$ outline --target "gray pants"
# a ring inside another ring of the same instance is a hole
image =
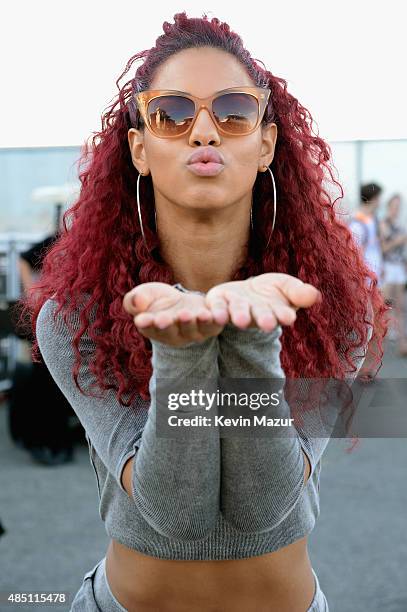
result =
[[[85,574],[82,584],[73,601],[69,612],[127,612],[126,608],[123,607],[112,594],[106,578],[105,567],[105,556],[94,566],[94,568]]]
[[[127,612],[126,608],[123,607],[112,594],[106,579],[105,566],[105,557],[94,566],[94,568],[85,574],[83,582],[72,603],[70,612]],[[316,573],[312,569],[315,580],[315,592],[313,600],[307,612],[329,612],[328,604],[324,594],[320,587]]]

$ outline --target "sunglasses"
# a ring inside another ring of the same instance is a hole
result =
[[[271,91],[267,88],[242,86],[226,89],[206,98],[199,98],[185,92],[174,90],[147,90],[134,95],[141,116],[145,124],[153,135],[163,138],[177,137],[188,133],[191,129],[201,108],[207,109],[220,132],[225,134],[238,136],[250,134],[257,128],[263,117]]]

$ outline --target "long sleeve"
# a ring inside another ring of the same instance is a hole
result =
[[[112,389],[105,391],[98,387],[97,392],[101,397],[84,396],[77,387],[73,378],[72,370],[75,359],[74,351],[72,347],[72,333],[65,323],[61,312],[53,319],[58,306],[55,300],[49,299],[44,303],[37,318],[36,331],[37,340],[42,357],[49,371],[56,383],[71,405],[83,427],[87,437],[108,470],[115,478],[122,491],[126,492],[121,482],[122,469],[129,458],[134,455],[141,442],[142,433],[148,416],[147,410],[149,403],[137,395],[131,406],[122,406],[116,398],[116,392]],[[98,382],[88,366],[96,347],[86,330],[80,339],[79,346],[82,361],[78,376],[81,387],[87,389]],[[76,333],[82,325],[79,319],[79,313],[75,311],[69,315],[69,324]]]
[[[161,534],[184,540],[193,540],[205,537],[214,526],[219,514],[220,476],[220,442],[218,430],[213,426],[191,430],[184,425],[178,438],[170,438],[156,432],[159,410],[165,411],[167,407],[162,399],[169,393],[173,393],[177,386],[187,393],[198,383],[203,392],[215,392],[217,384],[218,370],[217,364],[218,342],[216,336],[199,343],[193,343],[177,348],[154,341],[152,358],[153,372],[150,382],[151,405],[148,420],[144,429],[142,443],[136,457],[133,472],[133,495],[137,506],[147,521]],[[179,405],[174,416],[192,418],[202,416],[202,407],[195,407],[190,401],[187,405]],[[164,423],[166,419],[164,411],[162,415]]]
[[[196,376],[201,379],[217,378],[217,338],[211,338],[202,343],[192,343],[179,348],[170,347],[158,342],[153,342],[153,374],[150,380],[151,405],[138,396],[132,405],[127,407],[118,402],[115,390],[98,390],[99,397],[84,396],[76,386],[72,374],[74,359],[71,331],[67,327],[60,312],[54,321],[53,315],[58,304],[48,299],[39,313],[36,330],[39,347],[43,358],[52,376],[76,413],[96,451],[108,470],[113,474],[121,490],[125,492],[121,479],[122,470],[129,457],[135,455],[133,474],[133,488],[134,502],[146,521],[163,536],[185,539],[201,539],[214,526],[219,510],[220,466],[220,444],[217,430],[208,428],[204,435],[173,439],[155,435],[156,400],[156,383],[158,378],[178,379]],[[88,362],[95,349],[94,343],[85,332],[81,339],[79,349],[84,362]],[[79,380],[84,389],[97,382],[87,365],[81,366]],[[76,330],[79,326],[79,316],[74,312],[68,321]],[[192,413],[198,409],[184,405],[184,410]]]
[[[299,499],[304,486],[304,476],[305,466],[300,439],[292,425],[277,434],[265,437],[254,434],[249,437],[238,436],[221,438],[221,510],[226,520],[240,531],[247,533],[261,533],[276,527],[292,510]],[[269,333],[253,328],[242,330],[229,323],[224,329],[219,338],[219,372],[221,378],[277,379],[283,382],[285,376],[280,364],[281,337],[281,326]],[[290,418],[290,411],[287,403],[282,396],[278,408],[278,418]],[[276,417],[276,409],[267,407],[262,414]]]
[[[303,425],[284,428],[284,434],[267,437],[238,437],[221,439],[221,508],[225,518],[239,530],[248,533],[267,531],[277,526],[293,509],[298,501],[304,487],[305,453],[310,463],[312,475],[329,441],[337,415],[337,406],[324,405],[323,416],[318,408],[304,413]],[[220,377],[237,378],[263,378],[285,380],[285,375],[280,365],[281,337],[281,326],[269,333],[253,328],[241,330],[229,323],[219,337],[219,365]],[[365,351],[358,350],[356,371],[346,379],[349,384],[356,376],[365,359]],[[289,405],[283,398],[278,407],[279,415],[283,418],[292,417]],[[368,342],[372,332],[371,325],[368,336]],[[277,413],[273,407],[273,417]]]

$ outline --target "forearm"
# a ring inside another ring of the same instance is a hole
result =
[[[152,357],[153,373],[149,383],[151,402],[148,419],[143,432],[141,445],[135,457],[132,476],[132,492],[135,503],[147,522],[162,535],[187,540],[202,539],[214,527],[219,511],[220,467],[220,443],[218,431],[213,427],[207,427],[198,435],[185,429],[182,438],[171,438],[156,434],[157,411],[166,409],[158,400],[162,397],[161,392],[157,395],[157,386],[161,389],[160,379],[186,380],[201,379],[207,392],[212,385],[215,391],[218,376],[217,359],[218,343],[217,338],[210,338],[202,342],[176,348],[152,340]],[[191,417],[202,413],[202,408],[189,405],[177,410],[177,416],[186,413]]]
[[[120,479],[123,466],[131,453],[135,453],[140,442],[143,430],[147,419],[149,402],[137,395],[129,406],[119,403],[115,388],[102,390],[95,375],[90,368],[96,349],[95,342],[90,338],[88,328],[82,335],[79,342],[79,350],[81,357],[78,379],[81,390],[76,385],[73,375],[75,357],[72,345],[72,336],[81,328],[80,309],[69,315],[67,327],[62,311],[55,317],[58,304],[50,299],[45,302],[37,318],[36,334],[42,358],[54,380],[71,405],[85,430],[87,439],[123,491],[125,491]],[[91,391],[96,386],[96,395],[82,392],[82,390]],[[96,315],[95,308],[90,314],[90,318],[93,322]]]
[[[312,475],[328,443],[338,417],[340,406],[336,392],[352,383],[364,362],[367,346],[353,350],[352,359],[356,368],[354,372],[347,374],[345,382],[303,379],[294,384],[302,384],[301,398],[307,390],[316,392],[315,405],[301,411],[302,423],[292,428],[292,437],[260,438],[221,438],[221,466],[222,472],[221,505],[224,516],[238,528],[245,531],[262,531],[273,528],[292,510],[302,491],[301,480],[305,471],[305,481]],[[241,330],[228,326],[220,337],[220,377],[285,379],[279,357],[281,345],[278,338],[255,329]],[[366,345],[372,336],[373,310],[369,302],[367,317],[369,321]],[[290,411],[286,402],[281,402],[281,415],[289,417]],[[328,401],[320,398],[322,390],[332,393]],[[300,453],[304,462],[301,466]],[[320,388],[309,386],[318,384]]]
[[[275,527],[291,512],[298,500],[304,486],[304,475],[309,469],[298,434],[293,426],[280,428],[278,432],[266,437],[252,435],[250,438],[241,436],[227,437],[221,439],[221,468],[222,474],[221,497],[221,509],[226,519],[238,530],[249,533],[267,531]],[[283,383],[285,376],[280,364],[280,343],[281,327],[268,334],[254,328],[240,330],[229,323],[219,338],[219,372],[221,378],[243,378],[276,379]],[[278,417],[291,418],[289,406],[282,395],[278,410]],[[276,417],[276,409],[265,408],[261,415]]]

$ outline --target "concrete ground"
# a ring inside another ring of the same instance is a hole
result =
[[[321,513],[316,526],[309,539],[310,557],[328,599],[331,612],[407,612],[407,447],[405,439],[361,439],[359,447],[351,453],[345,453],[350,441],[332,439],[322,459],[321,486]],[[0,517],[6,532],[0,539],[0,591],[66,591],[70,602],[79,588],[84,575],[105,553],[109,541],[98,513],[98,500],[95,476],[89,461],[87,446],[78,444],[75,450],[75,461],[71,464],[53,467],[35,465],[27,452],[16,447],[8,436],[6,407],[4,403],[0,408]],[[389,342],[381,377],[407,377],[407,360],[396,357],[393,344]],[[35,605],[6,605],[2,603],[0,611],[69,610],[69,606]]]

